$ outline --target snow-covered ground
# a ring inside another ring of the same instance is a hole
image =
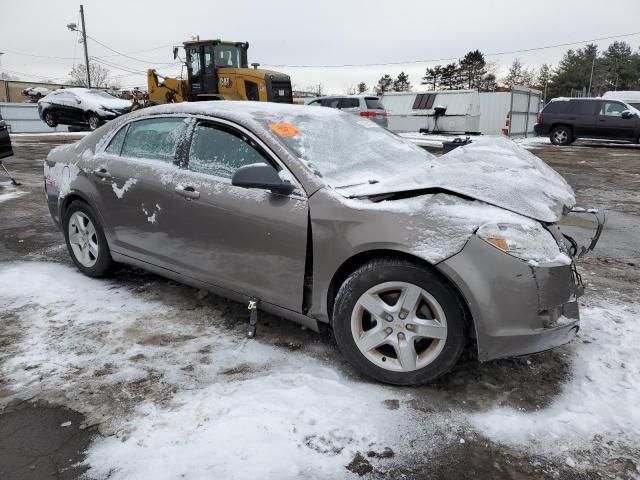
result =
[[[15,186],[10,182],[0,182],[0,204],[5,202],[19,197],[27,193],[27,191]]]
[[[344,478],[350,474],[345,468],[356,452],[382,452],[387,446],[397,452],[394,461],[401,461],[402,452],[412,452],[413,440],[431,438],[435,446],[458,442],[460,430],[562,460],[579,469],[586,448],[598,438],[622,449],[640,445],[640,338],[640,305],[617,303],[613,298],[600,302],[591,294],[582,308],[582,331],[567,349],[571,354],[571,375],[553,403],[532,413],[499,407],[476,413],[459,409],[428,413],[409,408],[412,392],[352,378],[336,365],[338,353],[322,342],[312,342],[297,350],[245,338],[241,332],[224,324],[246,322],[246,312],[241,306],[225,311],[221,305],[193,302],[206,295],[174,284],[174,296],[191,302],[189,311],[168,299],[165,291],[148,296],[154,285],[129,286],[121,280],[91,280],[68,266],[53,263],[21,262],[0,265],[0,304],[4,305],[4,332],[17,340],[1,354],[5,384],[19,398],[36,397],[67,405],[86,414],[88,424],[100,424],[101,432],[113,435],[99,438],[88,451],[89,474],[98,478],[120,479],[227,478]],[[605,299],[611,292],[597,294]]]

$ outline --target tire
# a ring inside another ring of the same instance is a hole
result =
[[[87,117],[87,122],[90,130],[93,131],[97,130],[102,124],[102,121],[96,114],[92,113]]]
[[[561,125],[563,126],[554,127],[550,133],[550,139],[552,144],[557,145],[569,145],[574,141],[574,137],[572,131],[569,127]]]
[[[103,229],[92,210],[85,202],[75,199],[64,212],[63,229],[68,251],[74,263],[81,272],[91,277],[103,277],[112,269],[113,262]]]
[[[352,273],[341,286],[336,297],[333,312],[333,330],[338,347],[345,358],[362,373],[378,381],[398,385],[416,385],[428,383],[442,376],[454,366],[464,350],[467,339],[467,325],[464,308],[456,292],[436,273],[403,259],[382,258],[365,264]]]
[[[53,113],[49,111],[45,111],[44,114],[44,120],[48,127],[55,128],[58,124]]]

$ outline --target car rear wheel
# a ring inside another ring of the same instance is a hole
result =
[[[44,113],[44,120],[48,127],[54,128],[58,125],[57,124],[55,117],[52,112],[48,111]]]
[[[90,130],[93,131],[100,127],[102,122],[101,121],[99,117],[95,114],[90,114],[87,120]]]
[[[104,276],[111,268],[113,263],[103,230],[91,209],[87,204],[81,201],[75,201],[66,209],[63,223],[66,243],[70,255],[78,269],[88,276],[95,277]]]
[[[550,134],[550,138],[551,142],[555,145],[567,145],[573,142],[574,140],[572,132],[570,128],[565,126],[558,126],[553,129]]]
[[[454,366],[464,349],[466,342],[466,330],[465,313],[457,295],[452,291],[451,287],[435,273],[408,261],[393,259],[381,259],[365,264],[350,275],[341,287],[336,298],[333,315],[333,330],[339,348],[345,357],[363,373],[379,381],[400,385],[410,385],[427,383],[441,376]]]

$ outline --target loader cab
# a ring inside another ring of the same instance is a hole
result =
[[[247,51],[249,46],[248,42],[225,42],[218,40],[207,40],[203,41],[193,41],[184,43],[186,55],[186,63],[188,74],[189,97],[192,101],[216,99],[218,92],[218,69],[231,68],[248,68]]]

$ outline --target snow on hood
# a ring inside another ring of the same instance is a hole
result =
[[[574,192],[567,182],[554,170],[533,154],[517,145],[513,141],[500,137],[475,139],[471,144],[458,148],[440,157],[429,160],[424,166],[373,184],[350,187],[348,193],[350,197],[368,196],[386,193],[435,188],[442,189],[482,201],[543,222],[556,222],[570,209],[575,205]]]

